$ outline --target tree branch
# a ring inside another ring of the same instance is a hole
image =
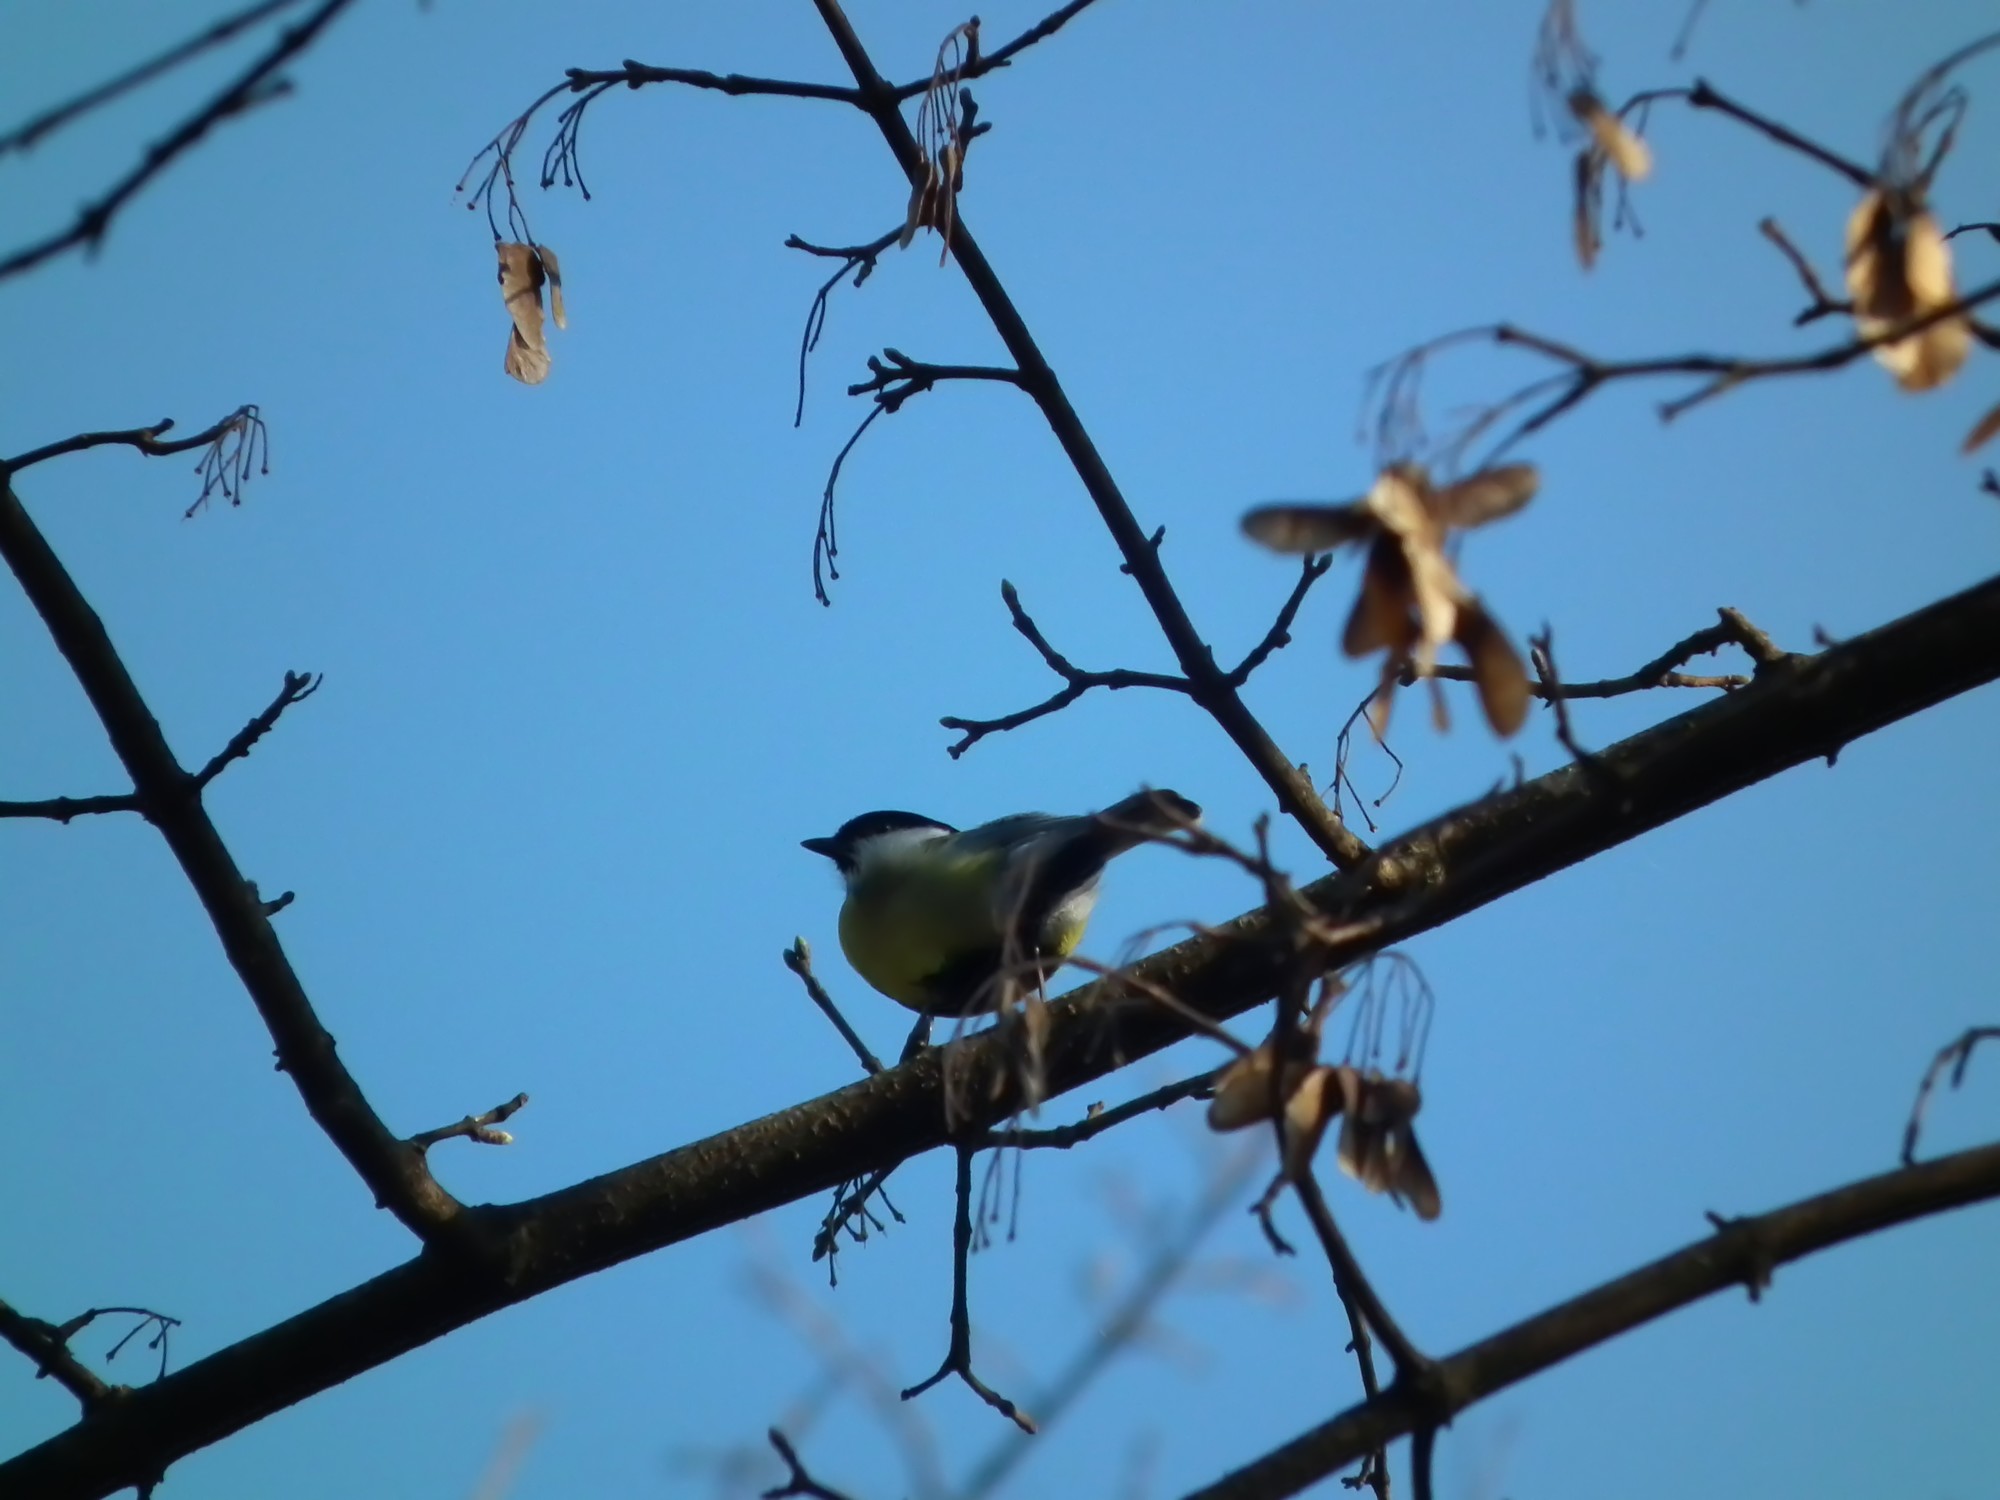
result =
[[[1438,1376],[1453,1412],[1666,1314],[1735,1285],[1758,1285],[1775,1267],[1902,1223],[2000,1197],[2000,1143],[1859,1181],[1756,1217],[1723,1221],[1723,1227],[1680,1250],[1519,1323],[1438,1362]],[[1400,1381],[1382,1396],[1356,1406],[1188,1496],[1186,1500],[1271,1500],[1299,1492],[1376,1448],[1435,1424],[1437,1414]]]
[[[287,670],[279,695],[231,739],[193,778],[196,790],[207,787],[233,759],[246,759],[257,742],[272,729],[286,708],[312,695],[323,682],[322,674],[297,673]]]
[[[0,1337],[36,1364],[36,1378],[52,1378],[80,1401],[87,1416],[124,1388],[109,1385],[80,1362],[68,1347],[66,1329],[23,1314],[0,1300]]]
[[[1288,815],[1293,817],[1337,868],[1351,868],[1368,856],[1368,847],[1339,821],[1247,707],[1193,624],[1160,562],[1157,540],[1143,531],[1033,336],[962,219],[955,215],[949,229],[948,247],[1013,360],[1023,388],[1036,403],[1093,502],[1173,650],[1194,700],[1212,716],[1269,786]],[[900,111],[898,93],[877,71],[836,0],[814,0],[820,14],[855,79],[865,109],[874,120],[911,184],[924,182],[927,170],[919,145]]]
[[[428,1253],[179,1371],[0,1465],[0,1493],[34,1494],[40,1500],[94,1500],[283,1408],[491,1313],[588,1274],[822,1191],[947,1143],[941,1059],[929,1052],[873,1078],[535,1200],[465,1211],[501,1274],[469,1276],[458,1259]],[[1701,705],[1597,753],[1608,779],[1568,766],[1455,810],[1388,843],[1363,868],[1322,878],[1299,892],[1327,920],[1351,923],[1358,935],[1325,955],[1337,966],[1446,922],[1707,805],[2000,676],[2000,577],[1811,656],[1791,658],[1739,691]],[[1085,986],[1052,1006],[1044,1053],[1045,1098],[1059,1097],[1186,1037],[1193,1027],[1116,979]],[[1142,960],[1132,978],[1170,991],[1193,1013],[1225,1021],[1275,994],[1290,960],[1265,942],[1270,920],[1256,912]],[[1020,1104],[1007,1038],[962,1040],[954,1093],[979,1130],[1002,1124]],[[1971,1200],[1960,1173],[1975,1172],[1981,1197],[2000,1191],[2000,1147],[1918,1167],[1884,1190],[1917,1212]],[[1346,1461],[1429,1418],[1407,1391],[1391,1390],[1368,1418],[1341,1428]],[[1692,1265],[1709,1266],[1712,1250],[1743,1243],[1725,1236],[1703,1241]],[[1331,1447],[1314,1445],[1315,1472],[1326,1472]]]
[[[432,1177],[421,1154],[387,1130],[336,1053],[333,1038],[320,1023],[253,887],[241,872],[201,803],[202,782],[181,767],[101,623],[10,487],[0,483],[0,552],[82,686],[130,778],[139,809],[161,832],[207,912],[227,955],[269,1030],[281,1068],[289,1074],[312,1116],[383,1205],[419,1236],[435,1240],[452,1224],[462,1208]],[[287,694],[267,713],[271,720],[296,696],[288,677]],[[238,735],[246,751],[260,720]]]
[[[139,803],[135,794],[125,793],[72,798],[66,797],[26,801],[0,801],[0,818],[47,818],[66,824],[77,816],[139,811]]]
[[[1190,1097],[1196,1097],[1213,1084],[1217,1070],[1212,1069],[1166,1085],[1107,1110],[1100,1105],[1091,1105],[1084,1118],[1066,1126],[1038,1129],[1011,1127],[989,1133],[982,1145],[1023,1149],[1072,1149],[1132,1119],[1168,1108]]]
[[[1730,644],[1740,645],[1760,668],[1778,664],[1787,656],[1737,610],[1722,609],[1719,624],[1699,629],[1625,676],[1578,683],[1553,683],[1539,676],[1530,680],[1530,692],[1546,701],[1556,697],[1565,700],[1609,698],[1658,688],[1712,688],[1733,690],[1747,685],[1753,678],[1741,674],[1691,675],[1675,670],[1695,656],[1712,653]],[[1439,661],[1421,672],[1411,669],[1407,675],[1410,682],[1422,677],[1456,681],[1473,681],[1471,669]]]
[[[1010,1400],[983,1382],[972,1367],[968,1290],[968,1262],[973,1240],[971,1166],[977,1146],[958,1146],[955,1185],[956,1202],[953,1241],[953,1297],[949,1321],[950,1335],[947,1353],[935,1373],[901,1392],[902,1400],[909,1401],[954,1374],[982,1400],[1016,1424],[1024,1433],[1033,1434],[1038,1430],[1033,1419]]]
[[[529,1096],[523,1091],[509,1100],[478,1115],[467,1115],[454,1124],[421,1132],[408,1138],[408,1144],[421,1153],[443,1140],[461,1138],[488,1145],[512,1145],[513,1138],[510,1133],[490,1128],[503,1123],[528,1104]]]
[[[290,89],[287,81],[273,77],[284,65],[303,52],[354,0],[326,0],[296,26],[282,32],[275,44],[216,96],[167,135],[148,148],[139,164],[95,201],[85,206],[70,226],[0,259],[0,280],[17,275],[73,248],[94,249],[101,245],[116,214],[160,172],[204,138],[215,125],[283,96]]]
[[[1014,627],[1036,650],[1050,670],[1063,679],[1065,686],[1039,704],[998,718],[979,720],[947,715],[939,720],[941,727],[961,732],[963,737],[946,749],[955,760],[989,734],[1008,731],[1059,711],[1093,688],[1116,690],[1133,687],[1146,687],[1189,693],[1193,690],[1184,677],[1122,669],[1094,672],[1078,669],[1050,644],[1020,602],[1018,592],[1010,581],[1002,580],[1001,593]]]
[[[706,70],[654,66],[627,59],[618,68],[598,70],[575,68],[566,69],[566,90],[579,94],[604,85],[623,85],[634,90],[650,84],[678,84],[737,97],[756,95],[828,101],[862,107],[861,97],[855,88],[804,81],[731,74],[719,74]]]
[[[1290,643],[1290,630],[1310,588],[1332,567],[1332,553],[1314,555],[1309,554],[1302,559],[1300,577],[1265,636],[1246,655],[1236,668],[1227,675],[1232,686],[1240,688],[1272,654]]]
[[[1071,0],[991,54],[982,54],[970,59],[958,73],[958,82],[965,82],[1009,65],[1015,55],[1051,35],[1091,4],[1095,0]],[[924,94],[931,86],[931,76],[896,88],[893,96],[900,102]]]
[[[261,0],[244,10],[224,18],[202,32],[67,101],[40,114],[0,138],[0,156],[12,151],[23,152],[78,118],[211,49],[278,12],[297,4],[302,0]]]

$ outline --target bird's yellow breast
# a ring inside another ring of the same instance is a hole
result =
[[[1004,939],[1001,915],[995,911],[994,854],[926,861],[919,872],[893,863],[859,873],[839,913],[839,936],[846,959],[873,988],[910,1009],[943,1013],[966,998],[937,984],[946,975],[963,980],[967,963],[977,965],[982,958],[996,964]],[[1066,958],[1081,942],[1092,902],[1086,895],[1065,903],[1045,921],[1033,944],[1044,957]]]

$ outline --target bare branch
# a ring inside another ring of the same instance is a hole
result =
[[[799,977],[809,996],[828,1018],[854,1053],[865,1074],[872,1075],[883,1071],[883,1065],[867,1046],[841,1012],[812,970],[810,949],[803,937],[795,937],[794,944],[781,955],[786,967]]]
[[[0,157],[11,151],[24,152],[64,126],[220,44],[301,0],[263,0],[220,20],[202,32],[67,101],[40,114],[0,138]]]
[[[1341,1299],[1359,1309],[1367,1325],[1383,1343],[1397,1366],[1397,1384],[1422,1385],[1430,1382],[1435,1363],[1419,1351],[1388,1312],[1339,1229],[1310,1169],[1299,1174],[1293,1185],[1327,1257]]]
[[[1733,1220],[1682,1249],[1525,1320],[1445,1358],[1435,1368],[1449,1415],[1533,1375],[1698,1300],[1739,1285],[1752,1285],[1778,1266],[1896,1225],[2000,1197],[2000,1143],[1852,1183],[1756,1217]],[[1436,1426],[1440,1415],[1428,1399],[1399,1382],[1383,1395],[1363,1402],[1188,1496],[1186,1500],[1273,1500],[1299,1492],[1392,1440]]]
[[[206,499],[212,485],[234,502],[249,471],[248,466],[260,451],[263,456],[263,472],[268,472],[268,431],[255,404],[243,406],[202,431],[186,438],[163,441],[164,435],[176,426],[172,418],[165,418],[151,427],[83,433],[47,445],[0,462],[0,475],[11,477],[38,463],[103,446],[128,446],[150,457],[169,456],[201,449],[218,456],[213,460],[205,456],[199,472],[216,471],[216,477],[204,488],[202,499]],[[219,456],[227,450],[233,457],[225,464]]]
[[[1940,1078],[1949,1067],[1951,1088],[1956,1089],[1962,1085],[1974,1051],[1981,1042],[2000,1039],[2000,1026],[1974,1026],[1939,1051],[1928,1068],[1919,1086],[1905,1130],[1900,1160],[1907,1166],[1913,1165],[1921,1130],[1933,1092]]]
[[[264,710],[246,724],[193,778],[196,790],[206,788],[232,760],[247,758],[255,744],[273,728],[285,709],[312,695],[323,682],[323,674],[298,673],[287,670],[280,692]]]
[[[1546,701],[1556,696],[1564,700],[1609,698],[1661,688],[1705,688],[1731,690],[1747,685],[1753,678],[1740,674],[1705,675],[1685,674],[1676,669],[1695,656],[1712,653],[1732,643],[1741,646],[1762,666],[1782,661],[1786,656],[1736,610],[1722,610],[1720,623],[1699,629],[1625,676],[1578,683],[1552,682],[1538,676],[1530,681],[1530,692]],[[1471,669],[1453,664],[1435,662],[1427,671],[1406,673],[1413,681],[1418,675],[1456,681],[1470,681]]]
[[[946,245],[1013,360],[1022,387],[1035,402],[1080,479],[1173,650],[1192,697],[1227,734],[1278,798],[1279,803],[1337,868],[1353,868],[1369,855],[1368,846],[1340,823],[1243,702],[1188,615],[1159,558],[1157,541],[1140,526],[1031,332],[961,217],[952,217]],[[837,0],[815,0],[821,17],[854,77],[864,103],[910,184],[923,182],[928,169],[923,152],[898,106],[896,92],[876,69]]]
[[[877,405],[893,413],[912,396],[932,389],[941,380],[987,381],[1023,385],[1019,370],[1001,367],[933,364],[911,359],[894,348],[885,348],[882,358],[870,355],[867,360],[871,379],[848,386],[847,395],[873,394]]]
[[[801,339],[798,367],[798,394],[794,420],[795,429],[802,423],[808,357],[816,348],[825,326],[831,292],[851,273],[853,287],[860,288],[874,271],[881,255],[897,242],[902,230],[900,223],[868,244],[844,247],[825,247],[808,242],[795,234],[786,237],[785,246],[819,257],[840,259],[843,263],[818,289],[810,305]]]
[[[1263,639],[1249,651],[1236,668],[1227,675],[1231,686],[1241,687],[1257,669],[1277,650],[1291,642],[1290,630],[1307,594],[1317,580],[1332,567],[1332,553],[1302,556],[1300,577]]]
[[[1801,326],[1826,316],[1851,314],[1853,307],[1851,300],[1832,298],[1805,254],[1793,244],[1773,217],[1767,216],[1758,223],[1759,232],[1777,248],[1799,279],[1810,300],[1807,306],[1793,318],[1794,326]]]
[[[481,1114],[466,1116],[454,1124],[421,1132],[408,1138],[408,1144],[421,1153],[443,1140],[464,1138],[480,1144],[501,1146],[513,1144],[511,1133],[490,1128],[503,1123],[528,1104],[529,1096],[523,1092]]]
[[[974,55],[959,72],[957,81],[968,81],[1009,65],[1015,55],[1051,35],[1091,4],[1095,0],[1070,0],[1055,11],[991,54]],[[894,88],[893,97],[899,102],[924,94],[931,87],[931,78],[927,78]]]
[[[1044,1129],[1023,1129],[1013,1126],[989,1133],[982,1144],[992,1147],[1012,1147],[1022,1149],[1071,1149],[1131,1120],[1167,1108],[1186,1099],[1200,1096],[1213,1085],[1217,1070],[1213,1069],[1163,1086],[1108,1110],[1094,1103],[1088,1110],[1084,1118],[1070,1125]]]
[[[956,1198],[953,1243],[953,1297],[950,1318],[950,1341],[944,1360],[932,1375],[900,1393],[907,1402],[954,1374],[979,1397],[1030,1435],[1038,1430],[1033,1419],[1004,1396],[983,1382],[973,1370],[971,1360],[971,1335],[968,1302],[968,1261],[973,1239],[971,1165],[978,1148],[974,1146],[957,1147]]]
[[[113,1387],[84,1366],[67,1347],[67,1339],[77,1328],[52,1324],[23,1314],[0,1300],[0,1337],[36,1364],[36,1378],[52,1378],[78,1399],[87,1414],[98,1408],[122,1388]]]
[[[1401,453],[1427,444],[1416,409],[1423,373],[1432,358],[1450,348],[1474,341],[1524,349],[1562,367],[1487,407],[1434,447],[1441,456],[1455,460],[1476,440],[1518,413],[1526,412],[1481,458],[1482,466],[1580,406],[1598,390],[1618,382],[1679,377],[1701,377],[1692,388],[1657,407],[1662,421],[1669,421],[1727,392],[1757,381],[1832,371],[1858,361],[1881,346],[1900,341],[2000,297],[2000,279],[1918,316],[1807,354],[1769,357],[1696,353],[1621,361],[1603,360],[1564,343],[1504,322],[1464,329],[1417,346],[1372,371],[1364,398],[1364,428],[1373,426],[1379,450]]]
[[[207,135],[217,125],[289,93],[289,82],[274,75],[309,46],[354,0],[325,0],[296,26],[283,31],[274,45],[219,93],[167,135],[150,146],[137,166],[81,211],[69,227],[0,258],[0,281],[16,275],[79,246],[91,251],[101,245],[116,214],[158,174]]]
[[[1659,90],[1653,98],[1682,98],[1691,108],[1717,111],[1739,121],[1778,144],[1828,168],[1858,187],[1867,187],[1875,180],[1872,172],[1781,124],[1723,95],[1704,80],[1698,78],[1690,90]]]
[[[1193,690],[1184,677],[1122,669],[1095,672],[1078,669],[1050,644],[1020,602],[1018,592],[1010,581],[1002,580],[1001,593],[1015,629],[1032,644],[1045,663],[1066,685],[1037,705],[998,718],[978,720],[954,716],[940,718],[941,727],[961,732],[962,737],[946,749],[955,760],[986,736],[1017,728],[1061,710],[1093,688],[1119,689],[1142,687],[1189,693]]]
[[[135,794],[125,793],[74,798],[66,797],[26,801],[0,801],[0,818],[47,818],[66,824],[77,816],[140,811],[139,803]]]
[[[340,1059],[269,922],[270,911],[242,872],[201,804],[199,784],[180,765],[97,616],[8,484],[0,484],[0,552],[85,691],[132,783],[139,807],[162,834],[206,910],[226,954],[273,1038],[280,1068],[289,1074],[312,1116],[384,1206],[420,1237],[438,1239],[460,1222],[463,1207],[434,1181],[421,1154],[388,1130]]]
[[[786,1497],[806,1497],[810,1500],[850,1500],[843,1492],[829,1488],[813,1478],[805,1468],[792,1445],[780,1430],[774,1427],[768,1431],[769,1441],[789,1470],[786,1482],[763,1492],[763,1500],[782,1500]]]

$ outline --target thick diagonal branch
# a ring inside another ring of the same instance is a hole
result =
[[[452,1258],[426,1254],[142,1389],[99,1415],[0,1465],[0,1494],[34,1494],[42,1500],[93,1500],[305,1398],[495,1311],[607,1267],[817,1193],[947,1143],[940,1060],[930,1052],[876,1077],[572,1187],[510,1207],[467,1211],[504,1259],[504,1276],[469,1277]],[[1386,845],[1364,867],[1315,881],[1300,893],[1331,920],[1351,923],[1356,936],[1326,955],[1336,965],[1442,924],[1689,813],[2000,676],[2000,577],[1812,656],[1788,658],[1750,684],[1598,752],[1599,776],[1570,765],[1447,814]],[[1053,1004],[1044,1055],[1047,1098],[1086,1085],[1190,1035],[1191,1023],[1107,979]],[[1145,959],[1134,973],[1199,1015],[1228,1020],[1275,994],[1289,959],[1265,940],[1269,922],[1260,911]],[[1865,1185],[1850,1223],[1892,1207],[1869,1227],[2000,1192],[2000,1147]],[[1007,1040],[964,1039],[954,1077],[972,1129],[993,1129],[1020,1107]],[[1351,1459],[1432,1416],[1393,1388],[1342,1441]],[[1743,1240],[1703,1240],[1702,1253]]]

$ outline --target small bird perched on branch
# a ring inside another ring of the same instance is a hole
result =
[[[847,886],[838,924],[841,946],[851,965],[873,988],[922,1016],[909,1050],[921,1045],[933,1016],[962,1017],[992,1009],[1001,1001],[1005,976],[1034,989],[1077,948],[1095,904],[1103,869],[1117,855],[1199,821],[1201,808],[1172,791],[1146,789],[1098,813],[1073,816],[1018,813],[964,830],[906,811],[873,811],[848,820],[833,836],[803,840],[802,847],[833,860]]]

